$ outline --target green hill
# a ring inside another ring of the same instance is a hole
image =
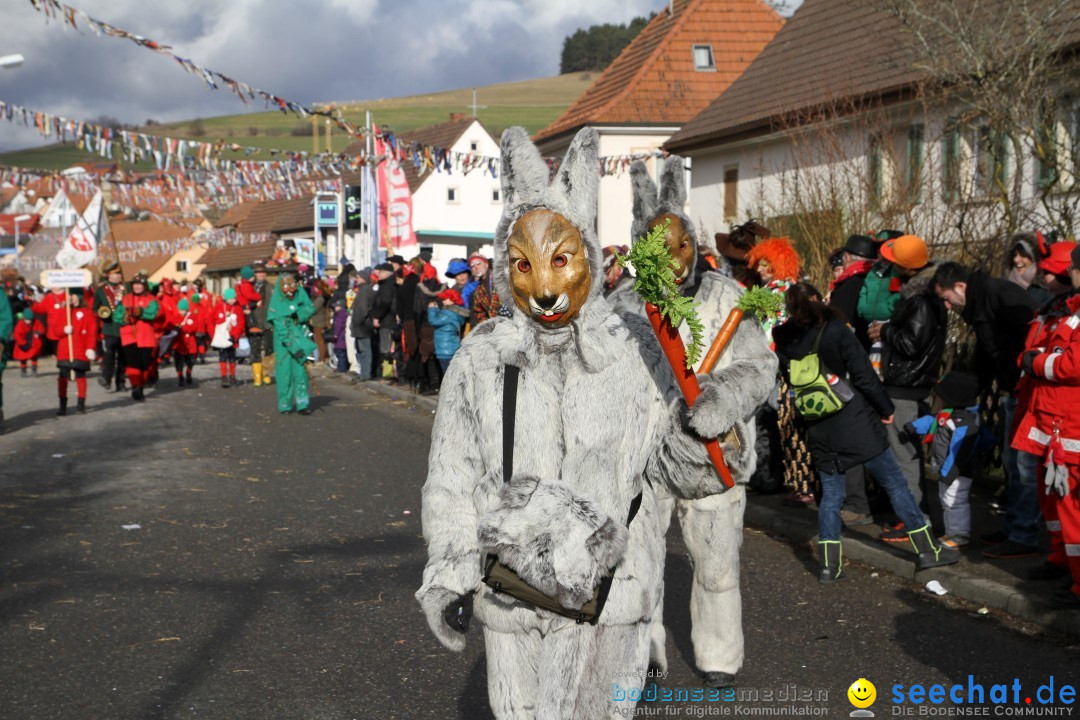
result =
[[[594,77],[592,73],[578,72],[554,77],[477,87],[478,117],[496,137],[504,128],[521,124],[532,134],[554,120],[589,87]],[[316,140],[312,133],[313,121],[274,111],[195,119],[141,128],[146,133],[210,141],[223,140],[245,146],[291,150],[311,151]],[[428,94],[375,100],[335,102],[349,122],[362,126],[365,111],[372,111],[374,123],[400,133],[448,120],[451,113],[471,113],[472,89],[467,88]],[[77,162],[102,160],[98,156],[77,150],[73,144],[58,144],[0,154],[0,164],[60,170]],[[333,151],[340,152],[352,139],[331,124],[330,143]],[[319,119],[318,149],[326,149],[325,120]],[[227,158],[271,159],[268,152],[245,157],[242,153],[226,153]],[[149,165],[141,164],[138,169],[147,169]]]

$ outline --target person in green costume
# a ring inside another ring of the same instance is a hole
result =
[[[6,293],[0,290],[0,434],[3,434],[3,389],[2,376],[11,352],[12,338],[14,322],[10,304]]]
[[[276,380],[279,413],[290,413],[294,408],[302,415],[309,415],[309,379],[304,365],[308,356],[314,351],[315,345],[305,324],[314,313],[314,306],[305,291],[300,288],[292,275],[282,274],[270,302],[267,318],[273,330],[274,351],[277,358]]]

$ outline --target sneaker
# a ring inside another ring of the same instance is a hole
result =
[[[970,538],[968,535],[960,534],[954,534],[950,535],[946,535],[939,538],[939,542],[943,545],[956,549],[970,544]]]
[[[999,545],[1009,540],[1007,533],[1003,529],[992,533],[981,535],[979,538],[980,542],[984,545],[994,546]]]
[[[904,523],[900,522],[892,526],[886,526],[879,538],[883,541],[888,543],[903,544],[907,544],[909,541],[908,529]]]
[[[306,416],[312,415],[312,411],[308,408],[306,407],[297,411],[299,415]]]
[[[982,555],[988,558],[997,559],[1017,559],[1037,556],[1040,553],[1038,547],[1026,545],[1008,540],[1003,543],[988,548],[983,551]]]
[[[1060,578],[1070,576],[1069,569],[1045,560],[1043,563],[1035,567],[1029,569],[1026,574],[1027,579],[1039,581],[1046,580],[1056,580]]]
[[[1066,610],[1080,610],[1080,596],[1067,589],[1062,589],[1052,594],[1048,599],[1049,604],[1053,607]]]
[[[869,514],[865,514],[847,510],[840,510],[840,517],[845,526],[852,527],[863,526],[873,524],[873,517]]]

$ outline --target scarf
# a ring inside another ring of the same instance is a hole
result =
[[[1024,289],[1028,289],[1036,277],[1037,269],[1036,265],[1032,264],[1023,270],[1018,270],[1015,266],[1011,268],[1007,275],[1007,280],[1016,284]]]
[[[839,283],[858,275],[867,274],[871,269],[874,263],[872,260],[866,260],[864,261],[858,261],[845,268],[841,275],[830,283],[829,291],[831,292]]]

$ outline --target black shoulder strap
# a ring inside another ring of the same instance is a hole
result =
[[[504,365],[503,421],[503,476],[504,482],[509,482],[513,472],[513,458],[515,427],[516,405],[518,382],[520,369],[512,365]]]
[[[811,351],[812,354],[817,354],[819,350],[822,339],[823,336],[828,323],[823,324],[816,338]]]

